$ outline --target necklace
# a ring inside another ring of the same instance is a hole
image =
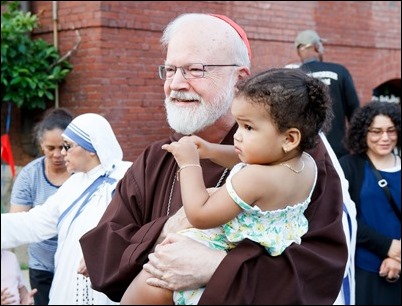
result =
[[[174,176],[172,186],[170,192],[168,201],[167,216],[169,216],[170,212],[170,210],[172,198],[173,193],[176,179],[176,176]],[[218,182],[215,187],[216,188],[220,186],[222,182],[225,177],[228,170],[226,167],[222,174]]]
[[[82,275],[77,274],[76,295],[76,305],[94,305],[94,299],[92,290],[89,289],[91,285],[89,281],[89,277],[86,277]]]
[[[293,167],[286,163],[281,163],[278,165],[284,166],[288,168],[295,173],[299,173],[303,171],[305,166],[305,164],[303,160],[302,161],[302,165],[300,169],[298,170],[294,169]]]

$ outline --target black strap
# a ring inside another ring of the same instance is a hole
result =
[[[381,174],[379,172],[373,164],[369,157],[367,155],[367,159],[378,181],[378,185],[382,188],[385,193],[390,204],[395,213],[399,218],[400,222],[401,220],[401,212],[398,208],[392,196],[388,187],[388,184],[386,180],[382,178]]]

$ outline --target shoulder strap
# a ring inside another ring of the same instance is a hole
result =
[[[379,172],[373,164],[369,157],[367,155],[367,159],[369,163],[369,164],[373,171],[378,181],[378,185],[382,188],[385,193],[388,200],[391,205],[391,206],[395,213],[398,217],[401,222],[401,212],[398,208],[392,196],[388,187],[388,184],[386,180],[382,178],[381,174]]]

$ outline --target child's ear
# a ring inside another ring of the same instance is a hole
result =
[[[287,150],[288,152],[292,150],[297,148],[299,146],[301,139],[301,135],[300,130],[299,130],[296,128],[290,128],[290,129],[286,131],[285,143],[286,143]]]

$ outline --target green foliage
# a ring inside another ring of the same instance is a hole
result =
[[[2,103],[11,101],[21,108],[32,109],[38,108],[45,109],[47,101],[54,100],[54,91],[57,86],[66,76],[72,70],[72,65],[66,60],[61,59],[57,49],[52,45],[41,39],[31,39],[30,34],[34,29],[38,27],[38,18],[30,12],[21,12],[18,1],[2,1],[1,31],[1,91]],[[2,8],[6,5],[6,9]]]

